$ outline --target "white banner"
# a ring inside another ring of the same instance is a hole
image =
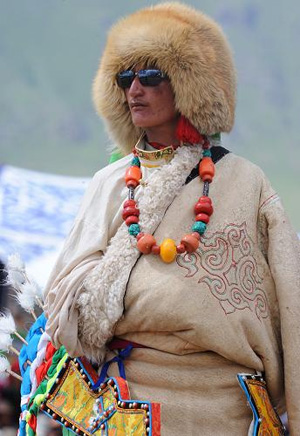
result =
[[[5,262],[9,254],[19,253],[26,264],[31,273],[42,286],[45,282],[64,239],[70,230],[89,179],[54,175],[16,168],[9,166],[1,166],[0,171],[0,258]]]

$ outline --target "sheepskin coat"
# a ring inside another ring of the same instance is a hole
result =
[[[162,3],[150,8],[143,9],[119,21],[110,31],[105,49],[101,59],[99,69],[94,81],[93,96],[96,109],[106,123],[108,131],[114,142],[125,154],[129,153],[141,134],[141,130],[133,125],[124,92],[116,83],[116,75],[121,71],[138,66],[156,66],[168,75],[174,92],[176,109],[183,115],[203,134],[212,134],[231,131],[234,119],[236,80],[231,50],[221,29],[214,21],[195,9],[179,3]]]
[[[162,402],[162,435],[197,434],[200,427],[203,436],[242,436],[251,422],[251,414],[236,380],[236,371],[264,371],[273,404],[283,411],[285,395],[292,436],[299,435],[300,421],[298,369],[300,364],[300,295],[299,244],[296,235],[291,228],[278,197],[258,167],[230,153],[216,164],[216,175],[211,188],[214,210],[207,232],[198,251],[191,255],[179,255],[173,264],[167,265],[155,256],[139,256],[131,269],[124,301],[125,310],[112,332],[123,338],[137,342],[151,348],[134,350],[126,365],[131,394],[137,398]],[[95,272],[108,251],[108,243],[122,226],[121,205],[126,196],[123,179],[130,155],[99,172],[92,182],[70,235],[50,279],[47,289],[46,308],[49,318],[47,329],[56,347],[64,344],[72,356],[93,349],[103,350],[103,338],[99,332],[103,326],[103,312],[110,319],[111,301],[105,297],[102,302],[103,286],[95,280]],[[159,242],[165,237],[177,239],[188,232],[194,219],[193,206],[202,190],[202,183],[198,178],[180,188],[153,233]],[[182,399],[189,419],[179,419],[175,403]],[[159,170],[143,168],[144,180],[152,180]],[[142,199],[145,187],[140,186],[138,198]],[[119,300],[121,307],[116,316],[124,310],[123,297]],[[121,263],[116,267],[118,276],[123,272]],[[88,291],[83,285],[89,283]]]
[[[77,218],[47,285],[45,310],[48,320],[46,328],[55,346],[64,345],[71,356],[86,355],[100,364],[105,358],[105,344],[114,335],[139,343],[147,348],[134,350],[126,363],[127,374],[132,398],[160,402],[162,406],[162,435],[245,436],[251,423],[251,413],[236,380],[236,372],[264,372],[273,403],[282,411],[287,406],[291,436],[298,436],[300,429],[300,388],[298,375],[300,363],[300,299],[299,242],[286,217],[279,199],[260,169],[243,159],[229,153],[216,164],[216,175],[209,191],[215,209],[199,248],[194,254],[178,255],[176,261],[169,265],[163,264],[158,257],[141,255],[121,218],[123,203],[127,195],[123,177],[132,157],[128,155],[97,173],[90,185]],[[116,76],[120,71],[136,67],[158,67],[168,75],[173,89],[176,109],[192,123],[201,134],[211,135],[231,130],[234,120],[236,80],[231,51],[225,37],[217,24],[200,12],[180,3],[163,3],[137,12],[121,20],[111,29],[94,83],[93,94],[96,107],[106,124],[111,137],[124,154],[128,154],[142,133],[133,125],[124,91],[117,86]],[[203,189],[203,184],[198,178],[185,185],[185,180],[201,157],[201,146],[182,145],[170,162],[158,168],[142,168],[144,183],[135,190],[139,205],[142,230],[155,236],[159,244],[165,236],[178,240],[191,229],[194,218],[193,207]]]

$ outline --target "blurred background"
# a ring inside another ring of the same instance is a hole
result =
[[[111,145],[101,121],[95,113],[91,100],[91,86],[105,42],[108,29],[117,19],[142,7],[161,2],[144,0],[43,0],[0,0],[0,248],[0,258],[5,263],[9,254],[15,251],[20,252],[37,281],[43,286],[63,239],[69,230],[87,183],[94,173],[108,162]],[[297,83],[300,64],[298,44],[300,37],[300,3],[292,0],[288,4],[282,0],[200,0],[187,2],[216,19],[222,26],[234,51],[239,85],[235,129],[228,135],[223,135],[223,145],[261,166],[278,192],[296,230],[300,232],[300,208],[299,193],[300,155],[299,138],[300,88]],[[3,416],[16,416],[9,404],[14,404],[14,391],[3,401],[3,388],[0,400],[0,429],[9,427]],[[7,286],[1,285],[1,307],[14,306]],[[16,418],[11,425],[16,426]]]

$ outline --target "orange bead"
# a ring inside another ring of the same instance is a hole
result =
[[[199,242],[200,240],[200,234],[197,232],[192,232],[191,235],[197,239]]]
[[[199,240],[195,237],[190,234],[186,234],[182,239],[181,242],[185,247],[186,251],[189,253],[195,252],[198,248],[199,246]]]
[[[137,245],[138,250],[144,254],[148,254],[151,252],[152,248],[152,246],[156,244],[156,240],[155,239],[152,235],[148,234],[144,234],[144,236],[143,236],[138,240]]]
[[[199,174],[202,181],[206,181],[210,183],[211,183],[215,173],[215,167],[211,157],[203,157],[199,165]]]
[[[126,170],[125,177],[125,181],[127,186],[131,186],[131,185],[135,187],[139,184],[140,179],[142,178],[142,174],[141,169],[137,166],[131,166]]]
[[[140,232],[136,237],[137,241],[146,234],[142,233],[144,232]]]

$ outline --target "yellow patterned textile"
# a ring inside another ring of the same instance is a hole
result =
[[[129,400],[129,394],[126,381],[120,378],[110,378],[95,391],[91,389],[92,380],[81,365],[80,361],[70,359],[67,363],[61,376],[57,379],[55,388],[49,394],[43,408],[52,418],[60,421],[65,427],[69,427],[78,434],[89,436],[125,436],[129,435],[140,436],[160,436],[159,405]]]
[[[257,375],[239,374],[238,379],[248,398],[249,403],[252,409],[254,418],[253,433],[251,436],[285,436],[286,434],[284,426],[283,426],[277,413],[273,407],[266,387],[266,383],[262,377]]]

